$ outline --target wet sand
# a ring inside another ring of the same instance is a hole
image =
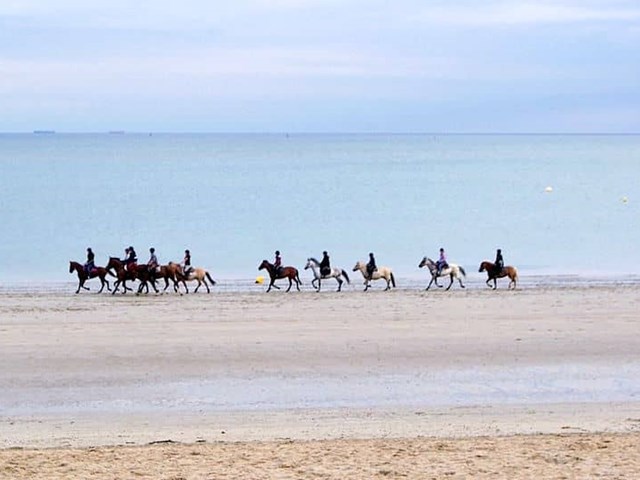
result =
[[[640,340],[637,335],[640,289],[637,285],[488,291],[482,290],[362,292],[242,293],[149,296],[5,292],[0,293],[0,341],[2,345],[0,380],[0,474],[15,478],[51,477],[140,478],[355,478],[466,478],[560,478],[569,471],[582,478],[610,471],[622,479],[639,470],[640,455],[630,450],[640,430]],[[169,440],[180,444],[149,444]]]

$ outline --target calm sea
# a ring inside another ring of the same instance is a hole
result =
[[[280,249],[285,263],[302,268],[308,256],[320,257],[323,250],[329,250],[334,265],[348,269],[374,251],[379,265],[393,266],[398,278],[423,279],[425,275],[416,266],[424,255],[435,257],[442,246],[451,260],[476,273],[480,260],[493,259],[498,246],[503,250],[506,263],[518,266],[522,275],[628,276],[640,274],[640,135],[380,135],[128,134],[0,134],[0,205],[3,213],[0,234],[0,284],[32,279],[48,282],[69,281],[68,263],[71,258],[84,263],[86,247],[92,246],[101,265],[109,255],[124,257],[124,247],[134,245],[141,260],[148,260],[148,247],[155,246],[161,262],[180,261],[185,248],[191,249],[193,263],[211,269],[216,279],[254,279],[258,263]]]

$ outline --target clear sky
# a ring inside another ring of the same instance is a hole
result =
[[[327,132],[640,132],[640,2],[636,0],[480,1],[378,0],[183,0],[179,1],[1,0],[0,9],[0,131],[11,132],[50,128],[59,131],[109,131]]]

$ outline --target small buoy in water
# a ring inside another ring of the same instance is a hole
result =
[[[547,186],[544,191],[547,193],[551,193],[553,190],[554,189],[550,186]]]
[[[255,284],[263,284],[264,282],[264,277],[262,276],[257,276],[255,280]]]
[[[621,203],[627,204],[628,202],[628,198],[625,196],[623,196],[621,200],[623,202]]]

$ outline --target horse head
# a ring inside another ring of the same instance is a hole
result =
[[[428,260],[429,260],[425,255],[421,261],[418,266],[419,268],[423,268],[424,266],[428,264]]]
[[[258,268],[258,270],[262,270],[265,269],[270,270],[271,265],[266,259],[262,261]]]
[[[355,271],[361,270],[361,271],[365,268],[362,262],[361,261],[357,261],[352,270],[352,271],[356,272]]]
[[[70,263],[69,269],[69,273],[73,273],[74,269],[74,263],[76,263],[72,261],[68,262]]]
[[[491,266],[491,262],[485,261],[484,261],[480,264],[478,272],[482,272],[486,270],[489,271],[489,267]]]

